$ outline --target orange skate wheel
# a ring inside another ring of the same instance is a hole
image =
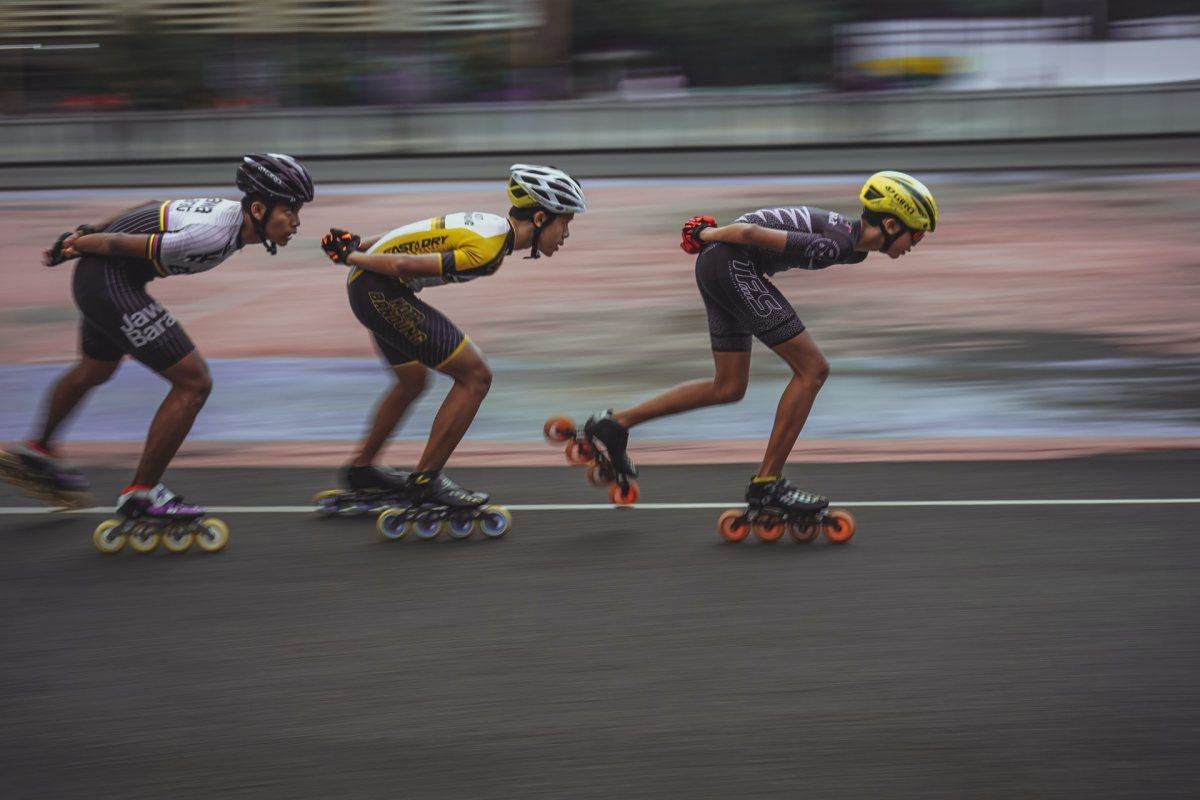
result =
[[[587,470],[587,481],[593,486],[599,488],[607,486],[613,482],[605,476],[599,464],[592,463]]]
[[[785,530],[785,526],[782,520],[776,517],[758,517],[753,524],[753,529],[756,536],[760,541],[767,542],[776,542],[781,538]]]
[[[574,422],[569,417],[557,416],[548,419],[544,425],[543,431],[545,438],[551,443],[564,442],[573,437],[576,429]]]
[[[567,442],[565,449],[566,460],[571,464],[577,466],[588,464],[591,460],[591,456],[585,453],[583,443],[574,439],[572,439]]]
[[[722,513],[718,521],[718,532],[727,542],[741,542],[749,535],[751,526],[742,518],[744,511],[737,509],[729,509]]]
[[[832,509],[827,515],[822,524],[826,538],[830,543],[843,544],[850,540],[856,531],[856,522],[853,516],[849,511],[842,509]]]
[[[631,480],[628,483],[627,489],[623,489],[619,483],[614,483],[609,490],[609,498],[611,503],[622,506],[635,504],[640,496],[640,492],[637,483]]]
[[[813,523],[805,526],[797,525],[795,522],[788,525],[789,534],[799,543],[810,543],[818,536],[821,530],[821,525],[818,523]]]

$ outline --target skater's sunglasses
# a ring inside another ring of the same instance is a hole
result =
[[[911,238],[911,240],[914,245],[920,242],[924,237],[926,232],[922,230],[915,230],[910,228],[909,231]]]

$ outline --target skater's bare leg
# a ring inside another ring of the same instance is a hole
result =
[[[120,361],[102,361],[82,355],[78,362],[59,378],[45,398],[45,418],[39,434],[32,442],[46,452],[52,452],[54,436],[61,424],[70,417],[91,390],[109,380],[118,368]]]
[[[159,483],[164,472],[189,432],[197,415],[205,403],[212,387],[212,381],[205,361],[195,350],[160,374],[171,383],[171,388],[152,421],[143,452],[133,483],[140,486],[153,486]]]
[[[442,365],[439,370],[453,379],[454,383],[443,402],[434,420],[430,436],[417,467],[418,472],[440,471],[465,434],[490,388],[493,375],[481,352],[471,341],[448,362]]]
[[[680,384],[638,405],[614,414],[614,418],[627,429],[652,419],[672,415],[702,407],[736,402],[744,396],[749,381],[750,351],[713,351],[715,372],[712,379],[697,380]]]
[[[794,375],[785,389],[779,402],[773,427],[764,458],[757,473],[759,477],[780,475],[785,464],[806,421],[816,396],[829,374],[829,364],[808,332],[804,331],[795,337],[772,348],[791,366]]]
[[[380,401],[376,409],[370,429],[356,457],[352,463],[353,467],[364,467],[374,464],[382,448],[406,414],[412,404],[422,393],[426,387],[428,369],[422,364],[416,361],[392,367],[398,382]]]

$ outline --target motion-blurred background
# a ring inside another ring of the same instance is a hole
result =
[[[504,173],[512,160],[554,163],[582,179],[591,207],[554,261],[510,260],[495,277],[426,294],[481,345],[498,378],[463,451],[534,443],[546,414],[624,404],[711,369],[704,313],[677,236],[681,220],[701,212],[723,220],[768,205],[811,204],[855,215],[861,179],[878,168],[911,171],[932,187],[943,209],[940,229],[904,259],[777,277],[834,367],[807,431],[809,452],[908,447],[942,449],[1002,448],[1164,446],[1200,441],[1197,249],[1200,178],[1200,16],[1189,0],[868,2],[428,0],[167,3],[156,0],[6,1],[0,20],[0,235],[4,244],[0,306],[0,439],[23,436],[42,391],[76,345],[68,268],[41,269],[37,254],[59,232],[149,197],[232,194],[233,165],[243,152],[279,151],[305,158],[319,184],[298,240],[272,260],[253,248],[214,272],[155,283],[150,290],[174,311],[214,367],[217,387],[188,447],[216,441],[324,441],[341,454],[386,381],[315,239],[331,224],[373,234],[419,218],[468,208],[504,212]],[[647,425],[643,441],[710,442],[706,458],[746,457],[766,435],[786,369],[763,350],[749,397],[741,404]],[[81,415],[71,434],[76,441],[139,441],[160,390],[154,377],[129,367]],[[433,391],[401,437],[420,440],[441,392]]]

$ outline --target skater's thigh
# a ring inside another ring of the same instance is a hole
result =
[[[729,351],[750,350],[752,335],[771,348],[801,333],[805,327],[792,306],[778,289],[756,266],[747,251],[727,245],[719,244],[705,248],[697,259],[696,279],[707,308],[713,350]]]
[[[207,392],[211,387],[212,381],[207,362],[194,350],[177,362],[161,371],[162,375],[174,385],[203,392]]]
[[[414,292],[396,281],[373,273],[363,273],[348,287],[351,307],[359,321],[373,333],[380,350],[392,366],[399,366],[412,360],[435,369],[454,358],[467,342],[465,334],[441,312],[418,298]]]
[[[481,350],[472,342],[468,339],[464,339],[463,344],[454,355],[437,367],[438,371],[460,382],[477,382],[481,381],[490,383],[491,377],[491,371]]]
[[[160,374],[195,350],[194,345],[174,315],[146,292],[144,283],[131,277],[119,261],[84,257],[76,267],[73,289],[74,299],[85,320],[81,329],[81,342],[85,355],[103,361],[119,360],[118,352],[129,355]]]

